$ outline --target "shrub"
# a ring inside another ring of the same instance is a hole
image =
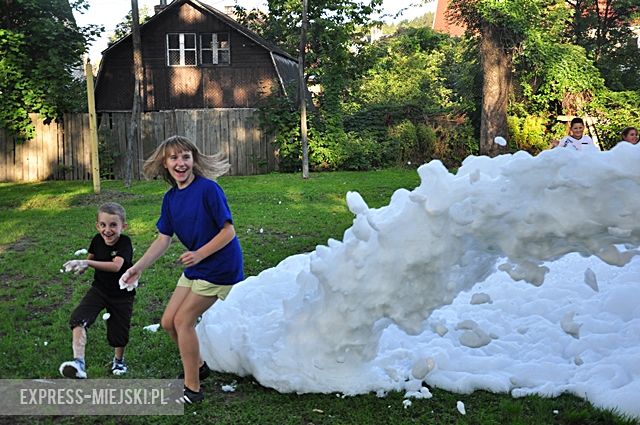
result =
[[[546,130],[547,118],[537,115],[526,115],[522,117],[512,115],[508,117],[508,129],[510,137],[509,144],[512,149],[521,150],[525,150],[534,155],[548,148],[550,143],[550,136],[546,134]]]
[[[412,159],[418,147],[418,137],[416,127],[410,120],[405,120],[393,126],[388,129],[388,143],[385,150],[385,160],[388,160],[390,164],[402,164]]]
[[[340,146],[340,159],[338,167],[343,170],[368,170],[380,167],[382,165],[381,158],[381,150],[380,145],[370,133],[359,134],[351,132],[347,136],[344,141]]]
[[[100,178],[106,180],[115,180],[115,169],[117,162],[121,160],[122,153],[118,152],[116,147],[109,145],[107,137],[105,134],[99,132],[98,137],[98,145],[100,168]]]
[[[459,167],[464,159],[470,155],[477,155],[479,151],[479,143],[477,139],[474,135],[474,127],[463,117],[458,117],[454,119],[445,116],[436,118],[428,128],[432,129],[434,137],[428,150],[428,156],[425,161],[436,159],[441,161],[448,168],[455,168]]]
[[[619,92],[604,91],[587,108],[588,113],[597,119],[596,126],[599,140],[604,149],[609,149],[616,145],[621,139],[620,133],[624,127],[631,126],[640,127],[640,101],[638,97],[638,92],[633,91]]]
[[[315,131],[312,127],[309,130],[309,168],[316,171],[333,170],[337,169],[340,162],[340,147],[347,141],[347,136],[343,130],[335,128],[331,128],[322,133]]]
[[[417,163],[421,163],[426,162],[434,157],[435,153],[438,149],[438,141],[435,129],[423,123],[418,123],[416,127],[417,141],[417,149],[415,153],[414,160]]]

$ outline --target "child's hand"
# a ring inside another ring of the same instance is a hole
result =
[[[134,269],[129,268],[120,278],[119,283],[120,289],[125,289],[130,292],[138,286],[138,278],[140,274]]]
[[[200,254],[196,251],[187,251],[180,256],[178,260],[179,261],[184,265],[189,267],[197,264],[203,259]]]
[[[65,272],[72,272],[77,275],[81,274],[85,272],[89,266],[87,260],[70,260],[63,264],[63,268]]]

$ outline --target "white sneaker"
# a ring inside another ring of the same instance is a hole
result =
[[[112,363],[112,368],[111,368],[113,375],[118,375],[116,376],[122,375],[127,373],[127,367],[125,362],[124,359],[118,360],[114,357]]]
[[[86,379],[87,377],[84,364],[79,361],[74,359],[75,360],[63,362],[58,369],[62,376],[69,378],[82,379]]]

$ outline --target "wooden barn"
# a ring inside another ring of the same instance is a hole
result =
[[[222,12],[198,0],[176,0],[163,7],[156,7],[157,13],[140,27],[143,65],[143,91],[142,112],[184,109],[228,108],[254,108],[263,96],[270,94],[274,89],[283,94],[296,96],[297,61],[287,53],[237,22]],[[96,108],[98,112],[132,110],[134,79],[132,52],[132,38],[129,34],[104,51],[96,83]]]
[[[134,146],[134,174],[141,177],[141,164],[162,140],[176,134],[189,137],[205,155],[220,152],[226,155],[231,165],[230,175],[252,175],[278,170],[278,149],[273,143],[274,135],[266,133],[260,126],[257,108],[264,97],[273,93],[297,98],[298,63],[295,58],[213,7],[198,0],[175,0],[167,5],[163,0],[156,8],[156,14],[140,27],[143,70],[141,127],[138,141]],[[98,114],[98,134],[108,159],[101,162],[113,164],[104,173],[117,179],[123,174],[122,161],[133,102],[134,80],[132,36],[128,34],[104,51],[96,82],[95,101]]]

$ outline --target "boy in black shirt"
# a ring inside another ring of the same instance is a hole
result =
[[[130,286],[122,290],[118,280],[132,264],[133,250],[130,238],[121,232],[127,227],[125,209],[117,203],[105,203],[98,208],[96,224],[98,234],[92,239],[87,260],[70,260],[63,265],[65,271],[72,271],[78,274],[84,273],[90,266],[95,269],[93,284],[71,315],[69,323],[73,335],[72,344],[74,360],[61,363],[59,370],[62,375],[69,378],[86,378],[85,361],[86,330],[95,320],[100,311],[105,308],[109,314],[107,321],[107,337],[109,344],[116,350],[112,363],[112,374],[121,375],[127,372],[127,367],[124,361],[124,349],[128,342],[135,292]]]

